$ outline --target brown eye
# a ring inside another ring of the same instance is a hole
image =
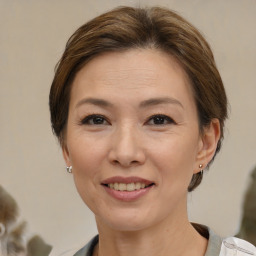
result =
[[[90,115],[86,117],[81,121],[82,124],[87,125],[107,125],[110,123],[103,117],[105,116],[99,115]]]
[[[175,123],[173,119],[165,115],[155,115],[151,117],[150,118],[147,123],[150,125],[164,125],[171,124]]]

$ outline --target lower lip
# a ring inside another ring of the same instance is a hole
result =
[[[140,198],[149,192],[150,190],[153,186],[151,186],[141,189],[133,191],[120,191],[112,189],[106,186],[103,186],[107,193],[116,199],[123,201],[129,202],[130,201],[134,201]]]

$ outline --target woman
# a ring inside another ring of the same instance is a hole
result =
[[[203,176],[203,169],[207,169],[220,149],[223,136],[224,122],[227,116],[227,100],[224,88],[209,45],[198,31],[188,22],[172,11],[162,8],[151,8],[147,9],[126,7],[120,7],[95,18],[78,29],[69,40],[63,55],[57,67],[50,94],[50,106],[52,127],[61,145],[68,172],[73,173],[76,187],[82,199],[95,215],[99,234],[83,248],[77,251],[74,255],[91,255],[95,256],[116,255],[156,255],[160,256],[173,255],[208,256],[219,255],[222,240],[205,226],[190,223],[187,214],[187,194],[199,185]]]

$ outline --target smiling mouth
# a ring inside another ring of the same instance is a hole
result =
[[[118,191],[126,191],[130,192],[147,188],[154,185],[154,183],[147,185],[145,183],[139,182],[134,183],[134,182],[126,184],[124,183],[120,183],[114,182],[116,183],[102,184],[105,186],[109,187],[111,189]]]

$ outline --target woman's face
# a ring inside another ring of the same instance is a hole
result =
[[[203,141],[199,133],[198,121],[196,108],[192,93],[186,74],[177,62],[171,57],[159,51],[146,49],[142,50],[135,49],[119,53],[107,53],[93,59],[76,75],[72,87],[65,145],[63,149],[64,155],[67,165],[72,165],[75,184],[82,199],[95,214],[97,222],[117,230],[138,230],[146,228],[160,222],[176,219],[177,222],[186,215],[186,203],[187,189],[194,172],[198,172],[203,148]]]

